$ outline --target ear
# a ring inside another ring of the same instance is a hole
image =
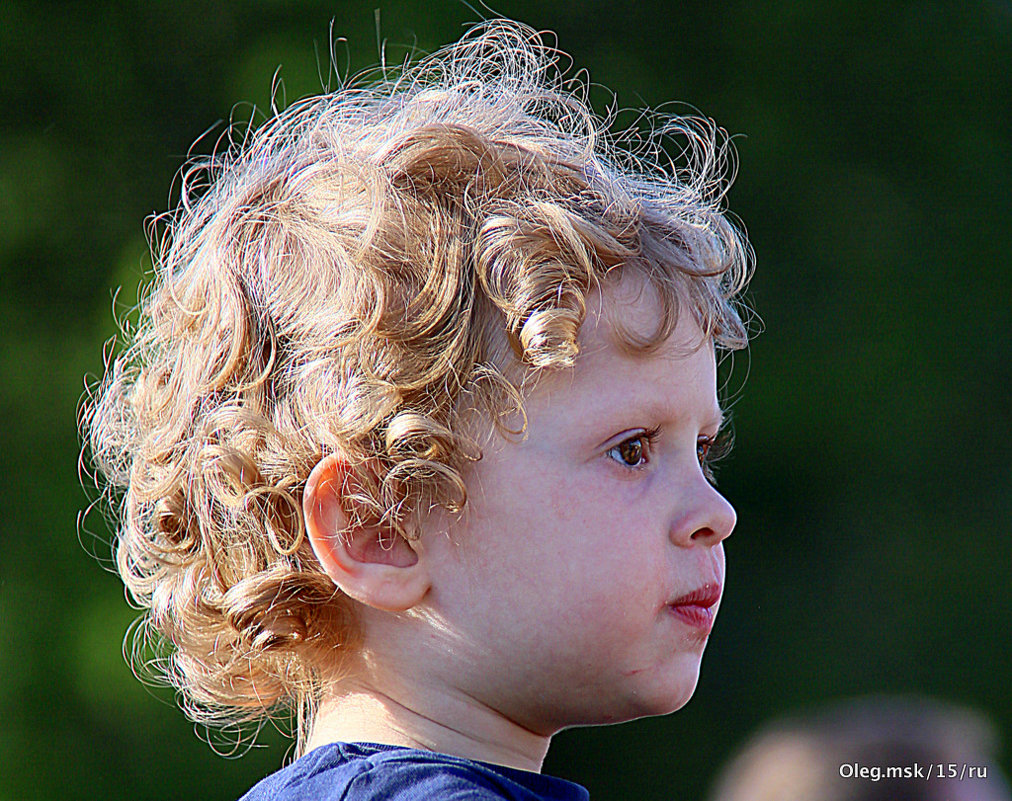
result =
[[[346,461],[338,454],[331,454],[319,462],[311,472],[304,492],[303,507],[306,529],[312,548],[327,574],[342,591],[355,600],[378,609],[395,612],[405,611],[420,602],[430,587],[429,577],[412,544],[393,529],[385,526],[359,525],[353,527],[346,506],[348,497],[356,491],[357,485]]]

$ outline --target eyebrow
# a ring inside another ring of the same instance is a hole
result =
[[[670,405],[665,401],[650,400],[643,405],[642,410],[657,419],[670,420],[682,418],[683,416],[677,408]],[[729,421],[730,417],[719,404],[712,413],[708,413],[702,420],[702,428],[708,428],[712,426],[714,430],[720,432]]]

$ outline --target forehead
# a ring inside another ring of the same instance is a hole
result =
[[[640,412],[658,421],[672,417],[690,415],[704,426],[720,425],[721,413],[716,392],[716,366],[713,341],[705,336],[687,304],[681,304],[675,329],[659,346],[646,352],[635,352],[623,346],[623,332],[646,340],[657,328],[663,311],[656,292],[644,278],[634,274],[606,284],[588,297],[586,318],[578,336],[579,352],[573,368],[540,375],[528,399],[528,415],[550,405],[554,414],[566,414],[566,407],[578,402],[579,406],[568,411],[586,414],[599,410],[603,413],[628,412],[631,417]]]
[[[634,340],[649,341],[654,339],[665,316],[658,289],[642,273],[630,272],[604,283],[602,288],[588,296],[586,322],[581,328],[579,341],[582,348],[605,336],[621,348],[625,348],[625,333]],[[669,354],[678,346],[686,355],[704,345],[706,339],[690,305],[685,298],[680,296],[672,299],[679,325],[667,342]]]

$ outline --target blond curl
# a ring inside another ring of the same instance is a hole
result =
[[[589,293],[623,269],[643,271],[663,300],[664,318],[651,338],[626,337],[631,348],[650,349],[669,335],[681,306],[697,316],[706,334],[726,349],[743,347],[747,334],[734,300],[749,276],[748,243],[722,209],[729,144],[712,122],[661,118],[634,152],[615,145],[578,86],[564,82],[555,54],[532,29],[495,21],[388,80],[366,87],[358,83],[296,103],[228,149],[185,168],[180,206],[154,225],[155,275],[140,311],[140,325],[86,405],[83,426],[94,464],[105,474],[110,498],[120,498],[116,550],[118,571],[168,654],[159,664],[192,716],[206,723],[256,719],[281,709],[310,710],[324,672],[336,669],[357,639],[352,605],[324,574],[303,532],[302,493],[311,469],[328,452],[344,453],[357,475],[352,522],[381,520],[406,537],[418,536],[404,524],[411,511],[429,503],[460,511],[468,498],[462,470],[481,453],[459,424],[464,411],[477,410],[503,425],[522,413],[523,375],[573,365]],[[681,142],[684,156],[677,165],[665,162],[665,141]]]

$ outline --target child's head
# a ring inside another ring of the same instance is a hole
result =
[[[601,122],[559,77],[552,52],[527,28],[497,22],[378,87],[344,89],[297,103],[235,146],[186,172],[182,200],[155,248],[156,273],[130,346],[115,360],[85,422],[91,447],[113,490],[124,492],[117,550],[119,572],[171,653],[164,667],[194,716],[254,718],[279,707],[305,708],[360,650],[364,608],[402,612],[417,591],[463,613],[456,621],[475,628],[514,625],[516,647],[538,647],[537,629],[553,614],[563,624],[572,612],[550,609],[555,574],[560,604],[588,561],[566,559],[575,541],[552,536],[587,529],[591,554],[617,501],[592,487],[617,480],[628,494],[629,522],[645,530],[670,520],[670,536],[692,559],[665,564],[653,545],[631,543],[630,572],[593,600],[612,609],[639,571],[667,571],[673,596],[647,600],[690,617],[702,601],[677,603],[680,592],[719,582],[723,563],[716,546],[734,524],[731,508],[704,482],[696,458],[719,427],[712,345],[739,349],[747,337],[732,300],[747,279],[747,243],[720,210],[724,146],[714,127],[696,120],[665,123],[688,157],[676,173],[663,171],[654,133],[643,134],[637,156],[613,148]],[[595,419],[616,429],[581,445],[594,472],[575,478],[540,448],[548,434],[577,436],[573,419]],[[421,553],[433,571],[380,597],[372,584],[358,589],[342,558],[408,568]],[[541,617],[532,603],[519,603],[513,624],[493,612],[511,601],[491,593],[531,591],[515,573],[539,559],[552,569],[537,576]],[[674,490],[644,469],[654,439],[678,466]],[[532,537],[513,548],[484,536],[512,515]],[[651,688],[630,686],[646,714],[673,708],[678,699],[642,698]],[[691,428],[691,477],[683,457]],[[559,523],[535,533],[539,518]],[[563,651],[585,648],[578,636]]]
[[[382,560],[356,553],[357,541],[327,539],[326,531],[343,530],[341,516],[317,515],[318,490],[310,479],[307,526],[334,581],[365,601],[366,649],[376,665],[423,674],[425,685],[449,686],[486,708],[500,709],[525,730],[547,737],[568,726],[607,723],[675,711],[691,697],[725,576],[722,542],[735,526],[735,512],[709,481],[707,455],[723,423],[716,391],[716,361],[692,315],[682,314],[672,334],[648,355],[623,350],[612,320],[643,336],[652,333],[662,312],[644,279],[634,273],[589,295],[575,366],[547,374],[524,396],[525,438],[495,437],[483,449],[483,459],[464,473],[470,495],[462,516],[437,508],[421,515],[421,542],[395,544]],[[399,620],[394,625],[370,608],[379,598],[388,609],[424,611],[426,617],[414,626]],[[316,470],[332,472],[326,461]]]

